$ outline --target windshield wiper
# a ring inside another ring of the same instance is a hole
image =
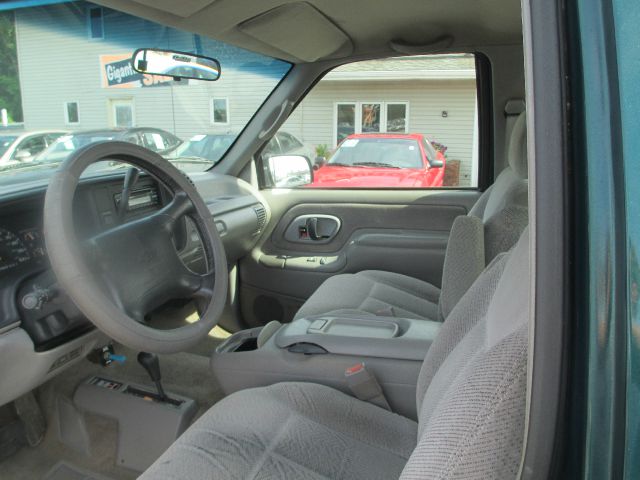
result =
[[[401,168],[387,163],[377,162],[357,162],[353,165],[360,166],[370,166],[375,167],[394,168],[396,169]]]
[[[329,166],[336,166],[347,167],[351,167],[358,166],[358,164],[348,164],[337,162],[330,162],[326,164]]]

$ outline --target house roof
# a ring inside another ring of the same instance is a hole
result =
[[[475,60],[473,55],[459,54],[457,55],[439,55],[404,57],[365,61],[346,64],[335,69],[325,76],[325,80],[404,80],[427,79],[475,79]]]

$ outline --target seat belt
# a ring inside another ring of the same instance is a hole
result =
[[[345,370],[345,379],[353,395],[359,399],[376,405],[387,410],[391,410],[389,403],[385,397],[381,386],[373,374],[368,370],[363,361]]]
[[[504,158],[507,158],[513,128],[518,117],[525,109],[525,101],[521,99],[511,99],[506,102],[504,110],[505,120],[504,156]],[[508,162],[501,167],[506,168]]]

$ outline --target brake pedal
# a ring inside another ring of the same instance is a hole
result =
[[[33,393],[29,392],[14,401],[16,413],[23,424],[26,438],[29,445],[34,447],[43,441],[46,430],[46,421],[42,411]]]

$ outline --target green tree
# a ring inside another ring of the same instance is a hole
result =
[[[14,15],[12,11],[0,12],[0,109],[6,108],[11,120],[19,122],[23,121],[21,97],[18,70]]]

